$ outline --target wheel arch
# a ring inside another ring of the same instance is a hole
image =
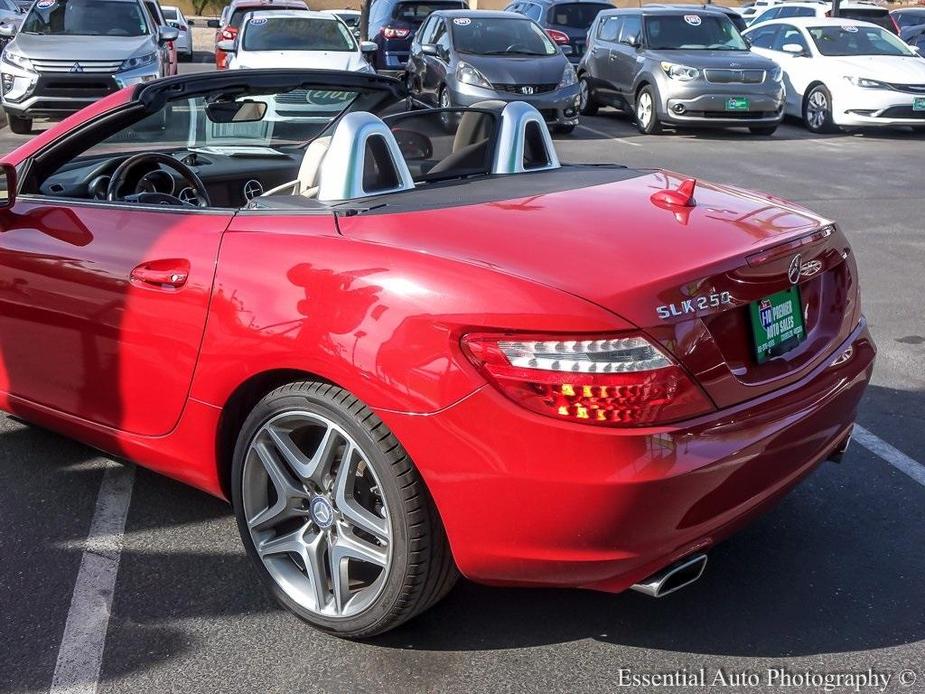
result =
[[[828,90],[828,88],[824,81],[818,79],[809,83],[804,90],[801,100],[801,116],[805,113],[805,109],[808,97],[816,87],[821,86]]]

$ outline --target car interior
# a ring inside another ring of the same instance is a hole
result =
[[[386,99],[359,89],[300,89],[265,93],[216,90],[205,95],[166,100],[161,108],[140,113],[138,105],[75,133],[69,140],[35,156],[24,177],[20,194],[145,206],[266,209],[280,206],[327,210],[334,206],[379,196],[477,178],[557,169],[560,165],[542,115],[524,102],[485,102],[471,108],[435,109],[410,107],[407,100]],[[297,91],[297,105],[289,96]]]

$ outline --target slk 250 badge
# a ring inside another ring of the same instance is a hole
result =
[[[694,313],[711,308],[716,308],[722,305],[732,303],[732,297],[730,292],[726,291],[718,293],[714,293],[704,296],[684,300],[677,304],[673,303],[659,306],[656,309],[659,318],[663,320],[678,316]]]

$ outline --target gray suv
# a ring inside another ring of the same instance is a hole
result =
[[[156,28],[140,0],[36,0],[15,37],[5,48],[0,59],[0,80],[2,84],[2,104],[14,133],[29,134],[34,117],[61,117],[77,111],[103,96],[127,86],[164,76],[167,68],[166,44],[177,39],[179,31],[171,26]],[[6,30],[0,25],[0,35]]]
[[[745,126],[756,134],[771,135],[783,118],[784,90],[780,68],[773,62],[750,52],[749,47],[727,16],[713,9],[664,7],[602,11],[590,28],[588,48],[578,67],[582,114],[593,115],[600,106],[609,105],[634,114],[640,131],[646,134],[658,134],[664,126],[730,127]]]
[[[578,125],[579,93],[575,69],[566,57],[571,47],[558,47],[535,21],[514,13],[470,10],[434,11],[415,35],[405,75],[409,89],[418,99],[442,108],[465,107],[487,100],[524,101],[534,106],[557,132],[569,133]]]

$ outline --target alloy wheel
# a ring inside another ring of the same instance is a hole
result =
[[[582,78],[579,81],[579,110],[583,113],[587,110],[589,91],[588,85],[586,80]]]
[[[242,500],[247,527],[259,558],[274,581],[292,600],[311,613],[331,619],[346,618],[359,614],[375,601],[387,579],[392,559],[392,528],[389,511],[376,474],[358,443],[340,426],[320,414],[304,411],[289,411],[273,417],[257,430],[245,454],[242,481]]]
[[[820,130],[824,125],[828,115],[829,107],[827,98],[825,94],[822,90],[816,89],[809,97],[807,107],[807,119],[812,130]]]
[[[649,125],[653,116],[653,104],[651,95],[647,91],[643,91],[639,96],[637,107],[637,118],[640,124],[645,128]]]

